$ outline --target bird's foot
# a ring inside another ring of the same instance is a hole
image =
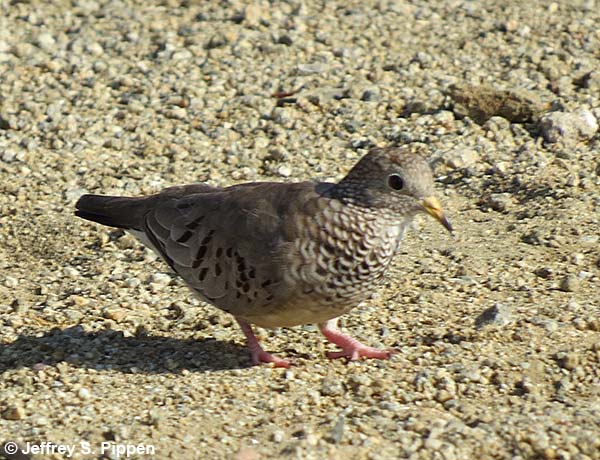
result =
[[[359,360],[361,357],[379,359],[388,359],[391,355],[393,351],[379,349],[365,345],[356,339],[341,332],[337,327],[337,319],[333,319],[323,323],[319,324],[319,328],[328,341],[340,347],[343,351],[329,352],[327,354],[328,358],[335,359],[345,357],[351,360]]]
[[[285,368],[289,368],[291,365],[287,360],[280,358],[265,351],[259,346],[259,350],[251,349],[252,356],[252,360],[253,364],[258,365],[265,363],[273,363],[274,367]]]
[[[288,368],[292,365],[287,361],[267,352],[262,348],[255,335],[250,324],[243,320],[236,318],[247,340],[247,345],[251,353],[251,358],[254,365],[260,365],[264,363],[272,363],[275,367]]]

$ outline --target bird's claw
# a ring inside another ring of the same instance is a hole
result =
[[[257,365],[266,364],[272,363],[274,367],[281,368],[288,368],[292,365],[286,360],[278,357],[267,352],[262,350],[252,353],[252,360],[253,364]]]

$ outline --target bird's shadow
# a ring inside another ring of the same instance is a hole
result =
[[[87,333],[80,325],[62,329],[55,328],[41,335],[22,335],[13,342],[0,344],[0,373],[10,369],[26,367],[38,369],[48,366],[54,366],[63,362],[71,365],[99,370],[114,370],[124,373],[145,373],[150,374],[177,373],[184,369],[200,372],[251,367],[248,352],[242,347],[233,343],[210,338],[202,339],[184,339],[145,335],[125,337],[122,332],[108,329]]]

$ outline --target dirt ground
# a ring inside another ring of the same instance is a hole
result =
[[[0,438],[6,458],[209,459],[600,459],[600,27],[598,1],[541,2],[425,1],[150,2],[77,0],[72,2],[0,1]],[[252,366],[239,327],[230,316],[196,300],[161,260],[126,233],[79,220],[73,214],[75,200],[83,193],[134,195],[151,193],[169,185],[205,181],[217,186],[257,180],[339,180],[370,146],[392,143],[416,148],[431,160],[440,199],[457,232],[452,236],[431,219],[420,219],[405,239],[380,291],[341,320],[344,329],[364,342],[398,350],[389,360],[331,361],[324,356],[331,348],[313,325],[259,332],[263,347],[294,362],[290,370]]]

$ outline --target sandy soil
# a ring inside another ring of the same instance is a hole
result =
[[[597,1],[542,2],[500,1],[254,2],[6,1],[0,1],[0,438],[7,458],[67,458],[55,449],[73,447],[75,458],[127,458],[119,449],[140,447],[129,459],[228,459],[600,459],[600,70],[600,9]],[[221,185],[256,180],[339,179],[370,146],[393,143],[409,144],[431,158],[440,197],[457,231],[453,238],[432,220],[421,220],[405,240],[383,287],[371,300],[342,319],[344,328],[368,344],[398,349],[389,361],[330,362],[324,355],[329,348],[314,326],[260,332],[264,347],[294,361],[290,370],[251,366],[241,333],[231,317],[197,301],[163,263],[126,234],[74,218],[73,203],[84,192],[132,195],[150,193],[170,185],[200,181]],[[10,453],[14,443],[31,453]]]

